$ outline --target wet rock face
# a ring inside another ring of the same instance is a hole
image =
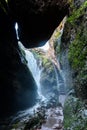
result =
[[[17,20],[19,24],[19,31],[20,39],[25,46],[27,47],[34,46],[38,46],[38,43],[42,41],[48,40],[50,37],[53,31],[58,25],[65,15],[68,14],[68,7],[67,0],[46,0],[48,1],[42,0],[26,0],[28,1],[14,0],[15,1],[10,0],[9,4],[10,12],[11,10],[11,14],[14,18],[16,22]]]
[[[74,3],[75,7],[79,8],[81,5],[85,0],[80,0],[76,1],[78,0],[74,0]]]
[[[87,61],[86,63],[87,59],[87,36],[86,38],[87,34],[87,18],[86,20],[87,12],[87,5],[85,0],[79,0],[80,4],[79,2],[79,5],[77,4],[78,2],[77,0],[75,0],[75,2],[73,6],[74,6],[75,12],[73,11],[70,17],[69,17],[65,27],[62,39],[62,43],[61,45],[62,51],[68,50],[68,56],[70,64],[73,70],[73,74],[72,72],[73,78],[72,76],[73,80],[74,88],[76,93],[79,98],[83,99],[87,99],[87,95],[86,91],[87,87]],[[81,10],[79,14],[78,11],[79,13],[78,9],[79,11],[82,7],[82,9],[82,12]],[[84,7],[83,9],[82,6],[83,7]]]

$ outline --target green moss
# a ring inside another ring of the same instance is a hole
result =
[[[72,43],[71,45],[70,43],[69,49],[69,53],[68,54],[69,60],[73,68],[74,69],[76,69],[81,70],[85,65],[85,63],[87,59],[86,55],[87,57],[87,38],[86,38],[87,32],[85,32],[86,35],[84,35],[84,33],[82,35],[82,31],[79,33],[78,33],[75,39]]]
[[[42,60],[43,64],[44,67],[47,63],[47,66],[49,66],[48,59],[47,58],[43,58],[43,62]]]
[[[40,112],[35,114],[29,121],[26,125],[24,129],[25,130],[34,130],[39,128],[44,121],[45,119],[44,115],[45,117],[45,111],[43,110],[41,114]]]
[[[68,2],[70,5],[73,1],[74,0],[68,0]]]
[[[16,128],[14,129],[18,128],[19,124],[19,122],[17,122],[11,126],[13,127],[11,128]]]
[[[83,115],[82,111],[86,110],[85,109],[84,104],[85,103],[81,101],[77,98],[70,96],[67,100],[64,107],[64,128],[67,130],[67,129],[78,130],[87,130],[87,117]]]
[[[42,60],[43,59],[44,61],[43,53],[41,51],[37,50],[32,50],[32,52],[36,59],[39,60],[37,59]]]
[[[55,40],[56,41],[61,34],[59,31],[56,31],[55,36],[54,34]]]
[[[73,8],[75,9],[74,10],[72,14],[67,20],[69,22],[73,24],[75,21],[77,19],[82,15],[84,14],[84,9],[87,8],[87,0],[81,5],[82,6],[78,9]]]
[[[66,32],[68,32],[68,36],[69,40],[68,40],[66,40],[66,44],[67,42],[68,41],[68,45],[67,43],[69,49],[68,50],[68,55],[71,66],[73,68],[74,72],[76,72],[74,76],[75,76],[73,80],[74,84],[74,86],[77,96],[83,99],[86,99],[87,97],[86,88],[87,90],[87,32],[86,27],[87,25],[86,20],[86,16],[87,12],[86,9],[82,17],[79,17],[76,21],[75,23],[74,21],[74,26],[68,22],[68,25],[70,28],[70,30]],[[66,33],[65,37],[65,39],[67,35]],[[86,6],[86,5],[84,6],[85,8]],[[87,4],[87,0],[86,3]]]

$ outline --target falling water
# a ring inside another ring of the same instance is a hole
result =
[[[34,78],[38,88],[37,90],[38,94],[38,98],[43,100],[45,99],[41,92],[41,87],[40,80],[42,69],[37,62],[37,58],[36,60],[32,52],[24,47],[21,42],[18,42],[19,45],[22,51],[23,50],[25,53],[25,58],[27,61],[27,65],[33,76],[33,78]],[[52,55],[52,49],[49,43],[48,41],[44,46],[36,48],[42,51],[45,51],[46,55],[46,57],[47,55],[49,60],[49,54],[51,58],[51,60],[53,63],[54,64],[55,62],[55,57],[56,59],[56,64],[54,66],[55,75],[56,75],[57,86],[57,90],[58,90],[60,95],[61,95],[65,94],[64,90],[66,85],[64,84],[66,83],[65,80],[64,72],[63,72],[59,62],[58,63],[59,59],[57,59],[55,55]],[[62,22],[61,22],[59,26],[54,32],[51,39],[52,41],[52,38],[55,39],[55,35],[59,32],[60,32],[60,34],[57,40],[58,40],[58,46],[62,45],[61,44],[61,37],[63,33],[64,26],[66,19],[66,18],[65,16]],[[17,38],[19,41],[18,30],[18,25],[16,22],[15,26]],[[24,59],[22,58],[21,58],[22,60]],[[51,52],[50,50],[51,48]],[[58,68],[57,66],[58,64]]]
[[[59,101],[62,105],[63,107],[64,105],[64,104],[66,96],[66,90],[65,90],[67,86],[66,79],[67,81],[67,77],[65,76],[65,72],[63,68],[63,64],[62,66],[60,66],[60,62],[59,64],[59,68],[61,69],[58,69],[55,65],[54,68],[57,82],[57,86],[59,93]],[[61,38],[63,33],[64,27],[64,25],[66,21],[67,17],[64,17],[64,18],[60,24],[59,27],[60,31],[59,29],[60,33],[60,34],[57,40],[58,45],[60,48],[61,42]],[[59,62],[60,61],[60,57],[58,55],[57,60]],[[62,27],[60,30],[61,25]]]
[[[41,63],[41,61],[38,65],[37,62],[37,61],[34,56],[32,52],[25,48],[21,42],[19,40],[18,44],[20,49],[24,51],[25,53],[25,58],[27,62],[27,66],[31,72],[34,79],[37,85],[37,87],[38,99],[41,99],[43,102],[45,99],[46,98],[42,95],[41,91],[41,87],[40,80],[42,69],[43,68],[39,67]],[[23,57],[21,57],[22,62],[23,61]]]
[[[19,47],[22,53],[22,49],[24,51],[26,56],[25,59],[27,60],[28,64],[27,65],[32,74],[34,79],[36,83],[38,88],[37,93],[38,91],[38,98],[42,100],[42,101],[46,99],[45,98],[42,94],[41,91],[40,79],[41,71],[42,71],[39,67],[36,60],[33,55],[32,52],[31,52],[23,46],[23,44],[19,41],[18,28],[18,24],[16,21],[15,26],[16,34],[18,42]],[[25,60],[24,59],[24,57],[23,56],[19,56],[21,57],[21,61]]]
[[[32,52],[25,48],[19,40],[18,29],[18,25],[16,22],[15,26],[16,34],[18,42],[19,47],[22,52],[22,49],[25,53],[25,58],[27,61],[27,65],[32,74],[35,81],[37,85],[38,98],[43,100],[42,101],[46,100],[44,99],[46,98],[42,95],[41,88],[40,79],[41,77],[42,69],[37,62]],[[55,72],[57,83],[58,91],[60,91],[59,102],[63,103],[61,104],[64,105],[65,95],[63,95],[65,84],[66,83],[64,77],[65,77],[64,74],[63,70],[57,69],[59,68],[54,65],[54,70]],[[26,115],[29,115],[31,112],[33,115],[33,111],[38,108],[38,106],[41,104],[37,103],[34,107],[30,109],[30,108],[19,113],[18,114],[14,119],[13,121],[19,118],[20,118],[20,119]],[[38,48],[44,49],[45,52],[48,51],[49,47],[49,42],[47,42],[47,43],[44,47],[40,47]],[[58,45],[62,44],[61,43],[61,37],[63,32],[63,28],[62,28],[60,37],[58,39]],[[22,55],[20,56],[22,61],[24,60],[22,56]],[[52,63],[54,64],[54,62]],[[60,90],[61,89],[63,90]]]
[[[46,98],[42,95],[41,90],[40,80],[40,76],[42,71],[41,67],[40,69],[35,58],[34,59],[34,55],[31,53],[33,52],[31,52],[23,46],[23,44],[19,41],[18,40],[18,44],[20,51],[24,51],[26,56],[25,57],[26,61],[27,59],[27,66],[31,72],[35,81],[37,85],[37,89],[38,87],[37,91],[38,95],[38,99],[40,99],[40,101],[44,101],[46,104],[46,99],[45,101]],[[20,123],[22,119],[24,121],[25,120],[29,120],[29,116],[31,115],[32,116],[33,115],[36,110],[37,112],[37,108],[40,106],[40,102],[37,102],[34,106],[30,108],[23,111],[19,111],[14,117],[13,116],[9,126],[13,124],[14,124],[14,123],[17,119]],[[20,55],[21,61],[25,60],[24,59],[22,55]],[[16,34],[18,34],[17,31]],[[17,27],[16,28],[17,30]]]
[[[38,88],[38,92],[37,90],[39,98],[39,99],[44,100],[45,100],[45,98],[42,94],[41,91],[41,87],[40,80],[42,69],[38,67],[40,66],[38,65],[36,60],[33,54],[33,53],[28,50],[25,50],[26,55],[26,59],[28,63],[27,65],[31,72],[34,78]]]
[[[65,92],[66,94],[65,89],[65,83],[64,74],[62,70],[58,70],[58,68],[53,64],[56,77],[57,89],[59,93],[59,100],[58,98],[59,102],[63,105],[61,106],[64,106],[65,99],[66,97],[66,96]],[[59,65],[60,65],[60,64],[59,63]]]
[[[15,28],[16,32],[17,40],[19,40],[18,29],[18,23],[16,21]]]

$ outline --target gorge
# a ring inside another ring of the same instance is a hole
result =
[[[47,129],[47,127],[51,130],[51,127],[57,127],[56,121],[57,122],[59,122],[59,118],[55,120],[55,114],[53,119],[55,123],[54,122],[52,126],[48,124],[51,117],[51,111],[49,114],[49,112],[53,106],[55,106],[57,110],[57,113],[61,113],[62,111],[62,116],[61,114],[60,119],[63,123],[63,111],[61,107],[59,108],[56,107],[58,106],[56,105],[61,104],[60,106],[64,106],[65,94],[65,86],[66,78],[64,78],[64,73],[57,58],[56,52],[55,51],[54,46],[55,42],[60,48],[61,42],[61,37],[63,32],[65,21],[66,23],[66,17],[64,17],[64,18],[60,24],[55,30],[52,35],[49,41],[47,41],[45,45],[43,45],[40,47],[28,49],[24,47],[22,43],[19,41],[18,30],[18,24],[16,23],[17,28],[16,29],[17,38],[20,51],[21,61],[25,64],[26,64],[28,68],[31,72],[37,86],[37,100],[36,105],[33,106],[33,107],[26,110],[22,111],[14,117],[10,125],[14,125],[17,119],[18,120],[17,122],[21,122],[21,120],[23,120],[27,121],[27,116],[28,118],[30,114],[34,115],[33,111],[35,111],[37,113],[39,106],[39,109],[45,107],[44,110],[47,108],[47,112],[50,117],[47,121],[47,126],[45,126],[43,123],[42,128],[43,130]],[[21,125],[20,129],[23,129],[23,126]],[[28,126],[25,126],[25,130],[26,128]],[[54,111],[55,113],[55,108]],[[19,124],[21,123],[17,123]],[[29,129],[29,126],[28,127]]]
[[[0,3],[0,99],[1,103],[0,110],[0,130],[55,130],[53,129],[62,130],[87,130],[87,30],[87,0],[49,0],[28,0],[24,1],[18,0],[1,0]]]

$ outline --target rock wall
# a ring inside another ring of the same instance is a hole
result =
[[[39,42],[46,41],[49,39],[52,34],[54,30],[58,25],[61,21],[64,16],[68,13],[68,9],[69,5],[68,0],[46,0],[28,0],[24,1],[18,0],[9,0],[8,3],[9,7],[9,11],[14,19],[18,22],[20,30],[19,33],[20,37],[20,41],[27,47],[34,47],[40,45]]]
[[[71,86],[72,84],[72,89],[74,89],[74,91],[69,91],[68,95],[67,95],[64,107],[64,127],[66,130],[68,129],[79,130],[83,129],[85,130],[87,127],[87,117],[86,113],[87,109],[87,0],[76,0],[71,2],[70,11],[65,27],[64,32],[62,38],[61,47],[60,52],[61,50],[61,58],[63,54],[64,51],[66,55],[64,59],[62,57],[62,63],[64,63],[65,59],[68,58],[70,64],[72,79]]]
[[[2,8],[0,8],[0,44],[0,105],[0,118],[14,113],[15,112],[19,111],[17,110],[22,110],[31,106],[35,104],[36,100],[36,87],[37,87],[31,74],[26,66],[27,65],[22,64],[21,61],[19,54],[18,44],[17,43],[15,31],[14,26],[14,20],[8,15],[4,12]],[[32,103],[30,100],[32,97]]]
[[[79,7],[76,0],[75,2],[72,3],[70,9],[71,10],[70,15],[67,20],[67,23],[66,23],[62,39],[61,50],[61,51],[68,50],[67,52],[69,61],[70,63],[70,65],[73,70],[72,77],[73,75],[73,82],[74,88],[78,97],[84,99],[86,99],[87,97],[86,88],[87,90],[87,81],[86,83],[87,79],[87,42],[86,38],[87,34],[87,22],[86,18],[87,14],[87,1],[79,1]]]

